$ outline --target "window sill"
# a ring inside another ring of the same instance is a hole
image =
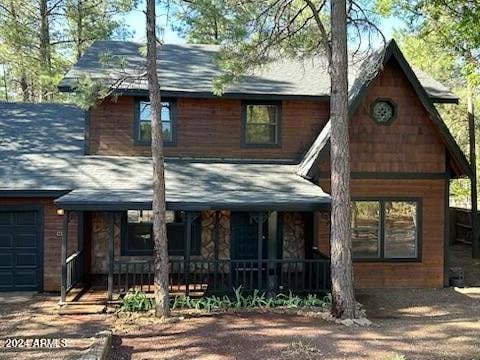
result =
[[[262,149],[277,148],[281,148],[281,145],[279,144],[252,144],[242,143],[241,146],[243,148],[247,148]]]
[[[146,142],[138,140],[134,140],[134,146],[151,146],[151,142]],[[165,142],[164,140],[163,145],[166,147],[172,147],[176,146],[176,142]]]
[[[356,263],[421,263],[423,259],[419,258],[361,258],[355,259],[354,257],[353,262]]]

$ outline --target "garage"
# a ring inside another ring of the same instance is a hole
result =
[[[0,291],[37,291],[42,289],[42,250],[43,230],[42,211],[38,208],[23,208],[16,207],[14,208],[1,206],[0,211]]]

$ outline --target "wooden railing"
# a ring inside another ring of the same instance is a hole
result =
[[[66,281],[66,292],[70,291],[77,283],[81,280],[84,273],[84,255],[83,251],[77,251],[66,259],[67,274]]]
[[[169,286],[171,293],[196,295],[211,294],[225,294],[230,293],[240,285],[246,293],[255,289],[270,292],[325,293],[330,291],[330,263],[328,259],[313,259],[263,260],[259,262],[255,260],[197,260],[191,259],[187,261],[181,260],[170,260],[169,277]],[[137,261],[121,260],[114,263],[114,291],[120,294],[137,290],[148,292],[153,291],[153,260],[145,260]]]

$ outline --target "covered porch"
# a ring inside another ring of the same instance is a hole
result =
[[[186,294],[192,296],[229,294],[240,285],[245,293],[256,289],[270,293],[286,292],[307,293],[327,293],[330,288],[330,260],[318,251],[318,239],[317,216],[329,217],[330,197],[319,187],[300,177],[285,174],[283,179],[275,178],[276,187],[260,186],[249,186],[249,191],[242,191],[241,187],[233,191],[223,191],[210,185],[209,191],[170,192],[167,181],[167,236],[169,244],[169,284],[172,295]],[[56,200],[57,206],[65,211],[62,248],[61,303],[76,299],[72,295],[79,287],[104,293],[105,301],[115,301],[125,293],[133,291],[153,292],[153,244],[151,230],[151,190],[132,190],[78,189]],[[72,254],[67,253],[69,220],[71,213],[77,213],[83,220],[83,230],[77,251]]]

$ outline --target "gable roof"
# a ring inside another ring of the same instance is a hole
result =
[[[349,116],[352,117],[363,100],[369,87],[384,67],[392,57],[396,59],[408,80],[413,87],[422,104],[425,108],[434,124],[438,130],[443,141],[451,157],[450,163],[454,171],[457,176],[471,176],[472,170],[468,161],[435,107],[431,98],[415,73],[403,55],[395,41],[391,40],[384,49],[373,54],[363,68],[365,73],[361,76],[367,80],[354,83],[349,90]],[[326,151],[330,143],[331,125],[330,119],[305,154],[297,168],[297,174],[306,178],[312,178],[322,152]]]
[[[326,59],[319,56],[308,60],[282,58],[270,64],[254,69],[237,83],[232,84],[225,89],[224,97],[271,97],[285,98],[306,97],[314,99],[327,99],[330,94],[330,81]],[[119,93],[147,94],[148,88],[145,73],[145,58],[141,53],[142,44],[133,42],[109,41],[96,41],[66,74],[59,87],[63,91],[74,91],[77,81],[86,76],[101,80],[109,86],[115,85]],[[166,44],[159,48],[157,65],[161,90],[165,96],[178,96],[213,97],[212,80],[222,73],[216,61],[221,46],[213,45],[185,44],[180,45]],[[444,86],[423,73],[418,76],[432,100],[440,102],[454,102],[459,99]],[[364,82],[363,65],[358,58],[350,58],[349,83]]]

